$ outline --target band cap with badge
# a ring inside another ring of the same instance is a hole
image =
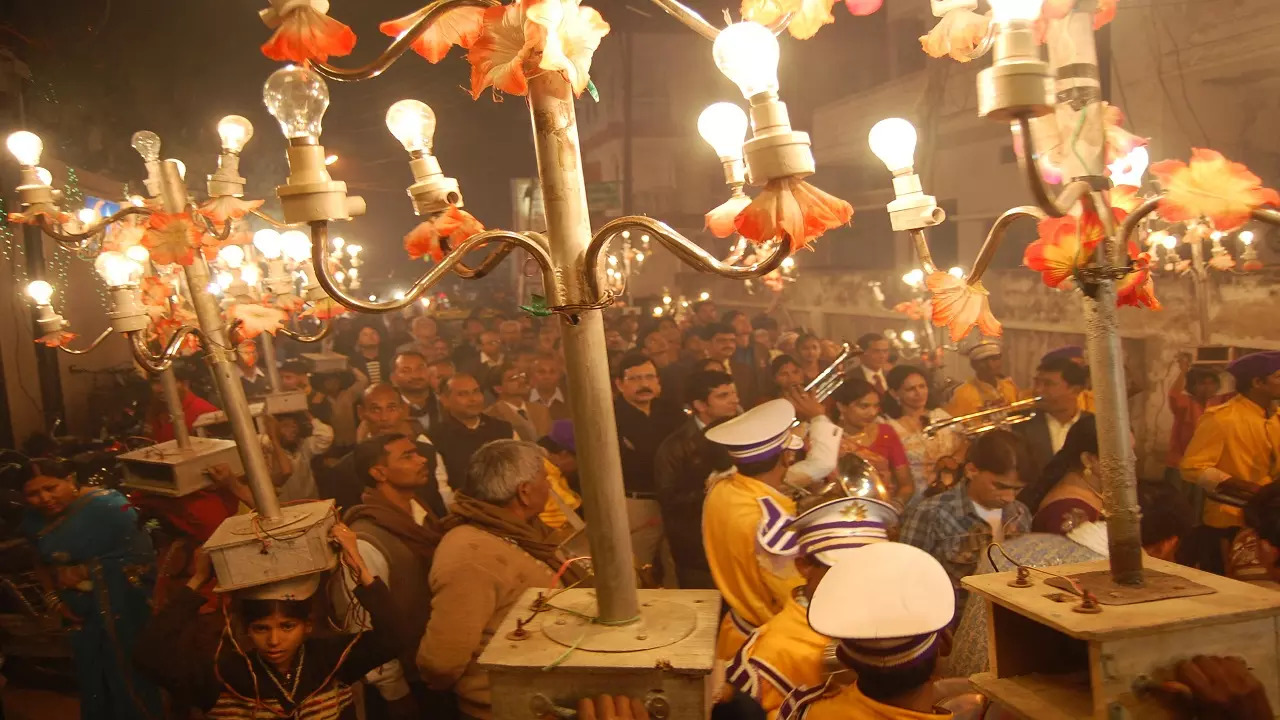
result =
[[[900,515],[892,505],[875,499],[854,497],[835,499],[814,507],[802,513],[789,524],[789,530],[794,536],[797,553],[815,560],[828,567],[834,567],[855,551],[875,543],[889,542],[889,530],[899,525]]]
[[[776,399],[761,404],[734,418],[707,430],[706,437],[709,441],[726,447],[730,456],[736,461],[751,463],[765,461],[778,455],[785,449],[795,450],[803,447],[803,440],[790,432],[796,418],[794,407],[786,399]]]

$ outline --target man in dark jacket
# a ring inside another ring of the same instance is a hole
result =
[[[464,372],[460,372],[439,385],[439,398],[445,411],[439,423],[431,429],[428,435],[443,460],[450,486],[456,489],[463,482],[473,454],[483,445],[493,440],[514,438],[515,434],[511,425],[503,420],[484,414],[485,400],[480,384],[475,377]]]
[[[693,414],[658,446],[654,474],[657,498],[661,507],[665,530],[681,588],[714,589],[714,585],[702,543],[701,522],[707,479],[712,470],[711,452],[722,451],[722,447],[706,441],[703,433],[708,426],[736,415],[739,407],[739,398],[731,376],[723,372],[708,370],[694,373],[689,380],[686,401]]]

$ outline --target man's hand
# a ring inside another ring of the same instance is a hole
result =
[[[1185,375],[1191,367],[1192,363],[1192,357],[1190,353],[1184,352],[1179,352],[1176,357],[1176,359],[1180,372]]]
[[[1236,478],[1228,478],[1219,484],[1215,489],[1216,492],[1222,494],[1246,500],[1250,499],[1263,489],[1261,485]]]
[[[643,704],[640,700],[623,696],[615,696],[603,695],[594,700],[587,698],[580,700],[578,706],[578,720],[648,720],[649,716]]]
[[[825,414],[825,409],[822,403],[810,392],[805,391],[799,387],[791,387],[785,393],[785,397],[794,406],[798,420],[807,421]]]
[[[1192,701],[1196,709],[1196,717],[1208,720],[1270,720],[1273,716],[1263,685],[1251,673],[1243,659],[1235,657],[1198,656],[1193,659],[1181,662],[1176,669],[1177,680],[1190,690]]]
[[[194,552],[193,557],[193,573],[187,584],[190,589],[197,590],[205,585],[208,581],[214,577],[214,572],[212,560],[203,547],[197,547]]]

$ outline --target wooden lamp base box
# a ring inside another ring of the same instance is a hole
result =
[[[1182,566],[1145,557],[1145,569],[1170,576],[1171,586],[1204,586],[1197,595],[1124,604],[1102,604],[1100,613],[1078,613],[1079,599],[1045,583],[1044,574],[1031,570],[1031,587],[1010,587],[1016,571],[965,577],[962,583],[972,593],[969,602],[987,603],[989,671],[970,678],[977,689],[1018,716],[1032,720],[1149,720],[1185,717],[1166,695],[1150,689],[1151,683],[1169,679],[1166,673],[1179,662],[1200,655],[1241,656],[1265,688],[1273,708],[1280,709],[1280,661],[1276,658],[1280,632],[1280,593]],[[1060,576],[1108,570],[1106,560],[1047,568]]]
[[[118,455],[124,470],[123,486],[167,496],[185,496],[208,486],[212,483],[205,471],[217,464],[227,464],[234,474],[243,474],[243,466],[235,442],[223,439],[192,437],[188,448],[180,448],[176,441],[169,441]]]
[[[237,515],[227,518],[204,545],[212,560],[218,583],[215,591],[225,592],[287,579],[334,568],[338,558],[330,542],[329,534],[337,519],[334,502],[330,499],[287,505],[281,508],[281,517],[273,520],[263,518],[256,513]]]
[[[589,619],[595,614],[594,590],[574,589],[555,594],[542,612],[533,612],[541,591],[527,590],[504,620],[478,661],[489,671],[494,720],[526,720],[539,717],[563,717],[555,709],[575,709],[579,698],[621,694],[644,702],[652,719],[697,720],[709,717],[713,690],[710,683],[719,621],[720,595],[714,590],[640,590],[641,621],[616,628],[592,624]]]

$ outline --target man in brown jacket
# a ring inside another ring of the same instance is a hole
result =
[[[541,450],[535,443],[516,440],[495,440],[481,447],[472,457],[467,475],[459,481],[453,512],[445,521],[446,532],[437,549],[430,572],[431,615],[418,650],[417,663],[422,677],[431,689],[451,689],[456,694],[464,719],[489,720],[492,716],[488,673],[476,662],[502,620],[528,588],[548,588],[559,565],[550,531],[535,519],[545,509],[550,490]]]

